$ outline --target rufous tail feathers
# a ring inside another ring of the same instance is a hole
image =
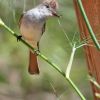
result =
[[[29,69],[28,70],[30,74],[39,74],[39,70],[37,60],[37,54],[36,53],[32,53],[30,50],[29,59]]]

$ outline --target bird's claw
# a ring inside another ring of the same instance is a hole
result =
[[[38,55],[40,52],[40,50],[39,49],[35,49],[34,52],[35,53]]]
[[[17,36],[17,42],[21,40],[20,39],[22,38],[22,35],[18,35],[20,36]]]

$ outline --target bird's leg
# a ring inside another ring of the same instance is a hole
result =
[[[21,40],[20,39],[22,38],[22,35],[18,35],[20,36],[17,36],[17,42]]]
[[[40,53],[39,43],[38,41],[37,44],[37,49]]]
[[[37,42],[37,49],[33,50],[35,51],[33,52],[37,54],[37,57],[39,52],[40,52],[39,47],[39,42]]]

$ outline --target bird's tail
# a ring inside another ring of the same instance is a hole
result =
[[[39,70],[37,60],[37,54],[36,53],[32,53],[30,50],[29,59],[29,69],[28,70],[30,74],[39,74]]]

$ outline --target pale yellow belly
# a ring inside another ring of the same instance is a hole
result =
[[[35,25],[34,26],[30,24],[31,25],[25,25],[22,23],[20,27],[20,30],[23,38],[31,45],[35,48],[37,48],[37,41],[38,43],[42,35],[42,30],[41,32],[42,28],[42,27]]]

